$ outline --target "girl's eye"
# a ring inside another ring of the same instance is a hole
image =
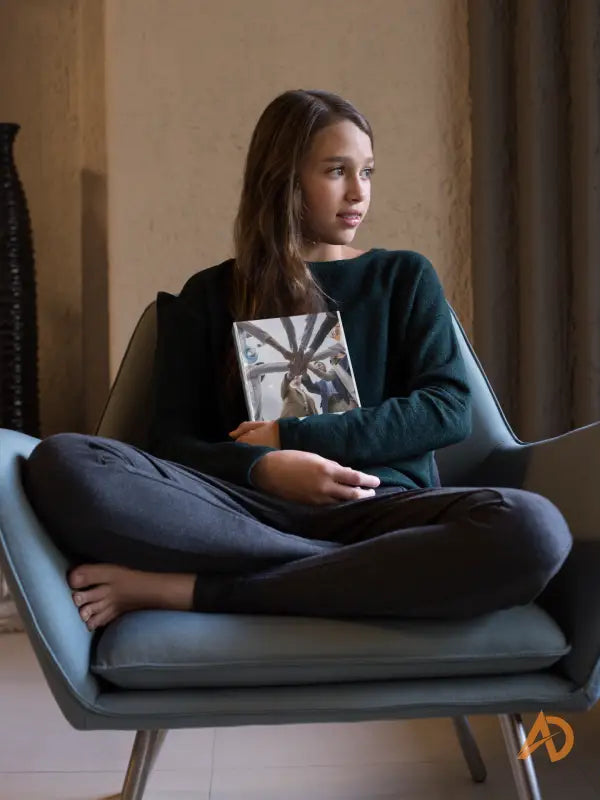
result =
[[[374,172],[374,168],[366,168],[362,171],[367,177],[371,178]],[[342,174],[344,169],[343,167],[337,167],[330,170],[328,172],[333,173]]]

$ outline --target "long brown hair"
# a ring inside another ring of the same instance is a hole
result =
[[[369,122],[353,105],[336,94],[319,90],[289,90],[279,95],[265,108],[254,129],[247,154],[240,202],[234,225],[235,260],[229,298],[229,307],[234,320],[248,320],[321,311],[327,307],[324,294],[302,258],[303,236],[303,200],[299,180],[299,169],[317,131],[337,122],[348,119],[369,136],[373,147],[373,134]],[[232,359],[228,359],[231,370],[227,370],[229,377],[237,373],[237,366]]]

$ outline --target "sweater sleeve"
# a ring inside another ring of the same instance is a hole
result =
[[[436,272],[424,257],[411,292],[403,288],[402,296],[392,299],[399,306],[391,319],[390,352],[378,354],[379,358],[386,358],[391,371],[389,386],[404,386],[403,396],[386,397],[378,406],[353,409],[339,415],[327,414],[300,419],[286,418],[279,421],[282,448],[312,451],[347,466],[362,468],[378,466],[419,456],[462,440],[470,433],[471,425],[470,391],[467,382],[465,368],[453,328],[451,314]]]
[[[150,450],[157,456],[192,468],[209,475],[242,485],[252,486],[249,473],[255,462],[272,448],[227,441],[215,441],[214,425],[215,407],[214,359],[210,357],[211,336],[208,322],[183,298],[160,292],[157,299],[157,337],[153,381],[153,404],[150,434]]]

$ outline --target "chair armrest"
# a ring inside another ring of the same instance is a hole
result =
[[[52,542],[35,515],[24,492],[21,477],[22,465],[39,440],[11,430],[0,429],[0,564],[33,647],[53,693],[66,718],[76,727],[85,727],[85,710],[91,708],[99,692],[98,681],[89,671],[90,653],[93,637],[82,622],[72,600],[70,590],[66,581],[67,560]]]
[[[573,548],[564,565],[536,602],[547,610],[559,624],[572,645],[572,649],[556,666],[579,686],[583,686],[590,702],[596,702],[600,692],[600,423],[594,423],[549,440],[527,445],[527,456],[522,488],[539,493],[549,498],[561,511],[567,521],[574,539]]]
[[[563,566],[535,602],[546,610],[555,620],[572,646],[570,652],[559,661],[555,668],[560,670],[578,686],[583,687],[591,702],[596,702],[600,692],[600,541],[575,541],[572,550]]]
[[[583,686],[591,701],[595,702],[600,692],[600,421],[551,439],[496,449],[482,466],[480,476],[483,484],[513,486],[538,493],[550,499],[560,510],[567,521],[574,539],[573,548],[563,566],[536,601],[550,613],[560,626],[572,645],[572,650],[556,666],[579,686]]]
[[[526,445],[528,451],[522,488],[544,495],[560,509],[568,523],[575,540],[600,540],[600,421],[590,425],[576,429],[556,438]]]
[[[477,485],[511,486],[535,492],[548,498],[559,508],[567,521],[574,539],[579,540],[600,540],[600,421],[574,430],[557,437],[532,443],[517,443],[499,447],[492,452],[478,470]]]

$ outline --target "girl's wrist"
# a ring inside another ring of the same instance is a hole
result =
[[[252,485],[257,488],[264,488],[263,484],[268,475],[268,472],[270,468],[269,460],[273,462],[273,457],[278,455],[279,451],[275,450],[266,453],[259,458],[252,466],[249,473],[249,480]]]

